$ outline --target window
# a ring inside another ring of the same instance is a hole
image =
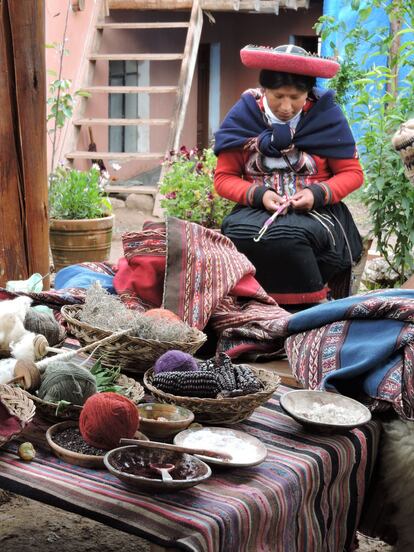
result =
[[[139,152],[143,153],[149,151],[149,129],[148,125],[141,125],[135,126],[129,125],[127,126],[109,126],[109,151],[114,152]],[[122,94],[114,93],[109,95],[109,118],[122,119],[130,119],[149,118],[150,107],[149,100],[149,94]],[[109,82],[110,86],[149,86],[149,61],[144,61],[140,62],[134,61],[110,61],[109,66]]]

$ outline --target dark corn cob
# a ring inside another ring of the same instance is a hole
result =
[[[244,394],[256,393],[261,390],[263,386],[262,382],[258,379],[254,373],[248,365],[241,364],[234,366],[235,377],[237,382],[237,387],[242,390]]]
[[[217,380],[217,376],[214,372],[208,371],[199,371],[195,372],[165,372],[156,375],[153,380],[153,385],[162,391],[176,395],[183,396],[188,396],[204,398],[212,397],[216,397],[220,391],[220,387]]]

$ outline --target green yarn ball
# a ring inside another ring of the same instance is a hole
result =
[[[96,380],[94,375],[88,370],[72,362],[61,362],[57,361],[47,367],[42,377],[42,382],[38,392],[38,396],[45,401],[56,403],[62,400],[72,403],[72,404],[82,406],[86,400],[97,392]]]

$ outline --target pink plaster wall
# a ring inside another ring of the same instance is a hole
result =
[[[309,10],[281,10],[279,15],[250,14],[233,12],[213,12],[216,23],[212,24],[205,15],[201,43],[221,42],[221,81],[220,120],[226,113],[244,90],[257,85],[258,72],[247,69],[240,64],[239,50],[248,43],[275,46],[289,42],[289,35],[314,35],[312,27],[322,12],[322,4],[316,1]],[[100,52],[125,53],[141,52],[162,53],[183,52],[185,39],[185,29],[153,31],[141,30],[108,30],[104,32]],[[65,58],[63,76],[75,79],[86,33],[92,11],[94,0],[87,0],[85,12],[70,13],[67,47],[71,53]],[[188,20],[189,12],[149,12],[128,10],[111,12],[110,21],[155,21]],[[48,42],[61,41],[64,19],[63,0],[47,0],[46,34]],[[197,70],[192,87],[181,143],[191,147],[197,143]],[[150,85],[177,85],[180,62],[156,62],[150,64]],[[152,94],[150,98],[150,118],[168,118],[172,116],[175,100],[174,94]],[[108,114],[108,95],[98,94],[88,100],[86,116],[107,118]],[[144,163],[127,163],[117,174],[108,166],[112,175],[118,179],[129,178],[144,170],[157,167],[158,161]],[[168,135],[168,127],[150,127],[151,151],[165,152]],[[93,130],[98,150],[108,151],[108,132],[106,127],[96,126]],[[97,62],[94,77],[94,85],[108,85],[107,62]],[[56,69],[58,56],[51,50],[47,50],[47,67]],[[80,137],[79,149],[87,149],[89,139],[84,129]]]
[[[63,57],[62,78],[71,79],[74,85],[77,79],[79,68],[79,62],[83,53],[84,43],[87,31],[94,6],[96,0],[87,0],[84,11],[74,12],[69,10],[65,47],[69,53]],[[46,0],[46,27],[45,31],[47,44],[57,43],[61,44],[63,39],[68,0]],[[59,69],[59,55],[54,49],[46,48],[46,66],[47,70],[54,70],[58,75]],[[50,168],[52,146],[50,140],[48,140],[48,164]],[[47,85],[57,77],[47,74]],[[58,132],[58,139],[62,139],[62,133]],[[74,91],[75,86],[72,86],[72,94]]]

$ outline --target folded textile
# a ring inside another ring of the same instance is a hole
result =
[[[285,328],[289,314],[272,300],[254,278],[255,269],[248,259],[238,251],[230,240],[219,233],[196,224],[170,217],[166,223],[145,223],[143,231],[123,234],[124,257],[114,278],[114,287],[129,307],[146,306],[161,306],[174,312],[190,326],[203,330],[208,322],[219,337],[217,350],[226,352],[232,359],[246,352],[257,354],[264,352],[273,353],[283,346],[283,331],[263,339],[265,326],[279,319],[281,328]],[[232,331],[243,327],[243,332],[233,339]]]
[[[396,289],[379,291],[360,296],[354,296],[324,304],[293,315],[289,320],[287,331],[289,336],[285,343],[286,350],[294,375],[306,388],[331,390],[362,400],[373,410],[383,409],[392,406],[400,418],[414,420],[414,290]]]

